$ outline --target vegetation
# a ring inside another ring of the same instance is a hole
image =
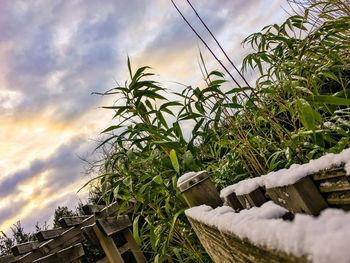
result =
[[[102,94],[115,97],[115,104],[103,108],[114,111],[115,124],[103,130],[103,138],[98,148],[103,150],[103,158],[93,166],[99,185],[95,190],[94,202],[111,203],[116,197],[125,201],[132,199],[137,202],[133,216],[133,231],[135,239],[151,262],[208,262],[208,257],[198,241],[184,214],[186,205],[176,186],[178,177],[188,171],[208,170],[219,188],[247,178],[256,176],[287,167],[294,163],[303,163],[329,152],[337,153],[350,145],[350,12],[348,0],[289,0],[294,13],[282,23],[268,26],[246,38],[243,43],[253,51],[243,59],[243,72],[253,69],[259,74],[256,83],[250,86],[241,73],[234,76],[224,68],[225,74],[217,70],[209,71],[201,55],[201,71],[203,75],[203,85],[199,87],[186,86],[179,92],[169,90],[155,80],[155,76],[147,65],[134,71],[128,58],[129,81]],[[10,246],[5,242],[20,242],[16,237],[22,228],[17,224],[15,239],[7,238],[0,239],[0,252],[5,251],[3,247]],[[72,211],[59,207],[55,217],[65,214],[74,215]]]
[[[104,140],[99,147],[104,147],[108,155],[102,161],[99,172],[102,194],[107,202],[118,196],[125,200],[135,199],[137,203],[133,220],[133,227],[135,239],[155,262],[203,262],[207,259],[184,215],[185,203],[176,187],[177,177],[188,171],[208,170],[216,184],[221,187],[249,177],[257,176],[275,170],[288,167],[293,163],[303,163],[329,152],[338,152],[349,146],[350,104],[349,94],[350,68],[349,44],[350,15],[348,2],[344,0],[312,1],[294,1],[289,2],[295,13],[282,23],[268,26],[246,38],[243,42],[254,50],[243,60],[243,70],[257,69],[259,76],[253,88],[247,83],[240,85],[233,77],[234,85],[219,71],[208,71],[202,58],[201,65],[205,85],[201,87],[186,87],[180,92],[169,91],[154,79],[149,67],[142,67],[133,71],[128,59],[130,79],[123,85],[114,88],[102,94],[116,97],[115,104],[103,108],[115,111],[114,119],[116,124],[104,130]],[[188,137],[188,126],[192,127]]]

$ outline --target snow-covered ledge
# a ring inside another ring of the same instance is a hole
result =
[[[325,155],[318,159],[312,160],[308,163],[301,165],[297,164],[293,164],[290,168],[268,173],[267,175],[263,175],[259,177],[247,179],[237,183],[229,186],[221,190],[220,197],[223,198],[228,196],[233,193],[237,195],[243,195],[248,194],[258,188],[263,187],[267,189],[272,188],[284,186],[291,185],[295,183],[302,178],[315,173],[335,167],[343,165],[347,175],[350,175],[350,148],[344,150],[338,154],[334,154],[332,153]]]
[[[347,246],[350,242],[350,213],[334,209],[325,209],[318,218],[297,213],[293,221],[284,221],[280,217],[288,211],[270,201],[260,207],[256,207],[236,213],[232,208],[225,206],[214,209],[204,205],[191,208],[186,210],[186,214],[206,250],[215,262],[305,262],[326,263],[330,262],[345,263],[350,262],[350,250]]]

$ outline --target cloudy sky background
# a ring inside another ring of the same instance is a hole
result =
[[[90,93],[105,91],[115,85],[115,79],[123,83],[127,78],[126,56],[130,56],[134,68],[145,65],[151,66],[165,85],[173,89],[182,88],[175,81],[188,85],[200,84],[201,75],[198,65],[199,46],[203,52],[210,69],[220,69],[218,65],[204,49],[173,7],[170,0],[106,0],[102,1],[92,0],[2,0],[0,6],[0,225],[0,230],[7,232],[12,224],[20,219],[26,230],[31,230],[36,222],[50,221],[56,207],[66,205],[73,208],[80,198],[84,200],[84,192],[77,194],[77,190],[89,179],[84,174],[84,164],[79,157],[91,156],[98,133],[111,124],[111,113],[98,108],[111,102]],[[242,50],[241,42],[248,34],[259,30],[265,25],[281,21],[287,15],[280,7],[286,5],[285,0],[193,0],[192,2],[237,65],[248,50]],[[216,47],[196,20],[193,13],[183,0],[176,0],[180,7],[191,22],[208,41],[212,47]]]

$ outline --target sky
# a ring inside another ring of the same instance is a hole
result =
[[[81,159],[88,158],[93,159],[99,132],[112,124],[112,113],[99,107],[113,103],[113,98],[105,98],[91,93],[105,91],[115,86],[116,81],[123,83],[128,77],[126,59],[130,57],[133,68],[146,65],[150,66],[164,86],[173,89],[183,88],[175,82],[196,86],[202,78],[198,65],[199,50],[201,49],[210,70],[221,69],[181,18],[169,0],[22,0],[2,0],[0,4],[0,231],[8,232],[11,225],[20,220],[25,229],[31,231],[36,223],[51,222],[54,211],[57,206],[75,207],[79,200],[85,201],[86,191],[76,192],[91,178],[84,173],[87,164]],[[241,45],[242,40],[251,33],[259,31],[265,25],[282,21],[286,14],[281,7],[286,5],[285,0],[191,0],[193,4],[236,64],[240,65],[241,58],[250,51]],[[176,0],[179,7],[224,62],[223,57],[184,0]]]

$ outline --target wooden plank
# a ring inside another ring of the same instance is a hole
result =
[[[46,241],[50,239],[52,239],[59,236],[64,232],[66,231],[66,229],[58,228],[56,229],[44,230],[40,231],[35,234],[38,240],[38,241],[43,242],[41,241]]]
[[[75,244],[84,240],[84,236],[82,235],[81,228],[92,224],[95,222],[95,216],[91,215],[86,219],[79,225],[74,227],[69,228],[59,236],[54,239],[49,240],[42,244],[39,248],[32,252],[25,255],[18,259],[18,263],[30,263],[35,260],[42,257],[52,253],[55,253],[64,248],[68,246],[75,245]],[[113,210],[109,210],[106,206],[97,217],[101,219],[103,215],[109,215],[109,212],[113,213]]]
[[[83,234],[86,240],[88,240],[91,244],[98,245],[99,245],[99,242],[97,237],[93,229],[93,223],[92,225],[86,226],[81,228]]]
[[[0,263],[10,263],[15,262],[15,258],[16,259],[14,255],[12,254],[8,255],[0,256]]]
[[[319,181],[327,179],[335,178],[339,177],[346,176],[346,171],[344,170],[344,166],[340,166],[342,167],[337,167],[326,170],[321,171],[313,174],[311,176],[314,181]]]
[[[329,205],[350,205],[350,191],[345,191],[341,192],[337,192],[331,193],[326,196],[326,199]]]
[[[78,227],[72,227],[68,229],[59,236],[54,239],[49,240],[42,244],[39,248],[34,251],[30,253],[25,255],[18,260],[18,262],[23,263],[30,263],[35,260],[45,256],[49,254],[55,253],[63,249],[68,246],[74,245],[84,240],[80,227],[92,224],[95,220],[94,216],[90,216],[89,218],[82,222],[82,224]]]
[[[324,193],[331,192],[341,191],[350,190],[350,184],[346,176],[342,176],[342,177],[335,178],[333,179],[329,179],[321,182],[319,186],[320,191]]]
[[[133,235],[130,229],[126,229],[122,232],[127,242],[127,244],[135,258],[137,262],[138,263],[146,263],[147,261],[143,253],[137,244],[133,237]]]
[[[105,208],[107,206],[99,205],[95,205],[87,204],[82,207],[82,209],[84,214],[87,215],[92,215],[98,212],[99,212]]]
[[[83,211],[85,215],[95,215],[99,218],[104,218],[110,215],[116,215],[121,211],[123,211],[122,215],[123,214],[128,214],[133,212],[134,208],[134,202],[129,202],[121,206],[119,202],[114,202],[108,206],[94,205],[84,205],[83,207]]]
[[[226,205],[232,207],[235,211],[239,211],[244,208],[243,207],[239,200],[234,192],[229,195],[222,198],[222,200],[225,206]]]
[[[59,223],[61,227],[66,228],[73,226],[75,226],[81,224],[84,220],[88,218],[88,216],[76,216],[72,217],[63,217],[59,219]]]
[[[103,250],[105,253],[110,263],[124,263],[124,261],[121,255],[112,238],[110,237],[105,236],[103,233],[95,223],[93,226],[93,228],[95,233]]]
[[[105,257],[101,259],[97,261],[95,262],[97,263],[109,263],[109,261],[107,257]]]
[[[122,215],[117,218],[111,217],[104,219],[98,219],[96,222],[97,225],[103,233],[107,236],[112,236],[125,229],[126,228],[130,227],[132,224],[128,216],[126,215]]]
[[[214,263],[257,263],[255,262],[264,263],[304,263],[309,262],[306,258],[289,255],[285,252],[281,251],[273,250],[267,247],[260,246],[256,246],[246,239],[243,240],[233,234],[220,231],[217,228],[203,224],[190,218],[188,218],[200,241],[207,252],[212,259]]]
[[[202,172],[193,173],[191,177],[184,181],[179,184],[178,187],[182,194],[185,200],[189,207],[191,207],[205,204],[214,208],[221,206],[223,204],[218,192],[213,183],[210,179],[209,174],[205,171],[200,171]]]
[[[264,190],[260,187],[248,194],[241,195],[237,195],[237,198],[241,204],[244,208],[248,209],[252,207],[258,207],[262,205],[263,203],[267,202],[267,198],[265,197]]]
[[[36,260],[32,262],[35,263],[60,263],[64,262],[68,263],[76,261],[80,259],[84,254],[84,250],[82,244],[78,244],[74,246],[73,246],[63,249],[58,252]]]
[[[20,244],[18,244],[12,247],[11,250],[14,256],[18,256],[29,252],[38,248],[42,243],[43,242],[35,241],[31,241],[33,242],[28,242]]]
[[[312,215],[317,215],[324,209],[328,207],[327,203],[321,194],[312,180],[307,176],[298,181],[292,185],[267,189],[266,190],[267,195],[277,204],[287,209],[293,213],[304,213]]]

